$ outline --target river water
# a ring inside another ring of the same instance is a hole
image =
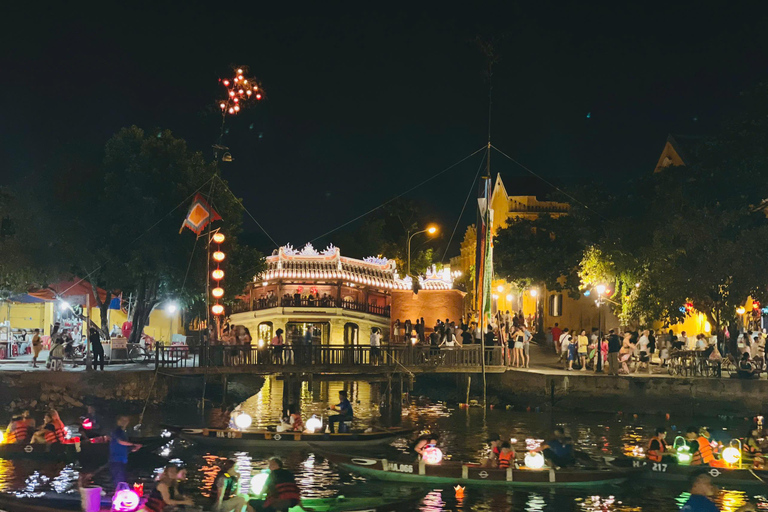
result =
[[[135,470],[135,478],[148,482],[166,460],[183,463],[188,470],[189,485],[202,503],[211,484],[217,463],[229,456],[237,459],[244,483],[249,481],[248,476],[264,468],[269,456],[278,455],[294,473],[304,497],[363,496],[385,496],[394,500],[419,494],[417,511],[677,511],[687,498],[685,484],[651,484],[640,481],[630,481],[620,485],[588,489],[466,489],[463,499],[457,499],[452,487],[410,487],[405,484],[378,482],[341,472],[309,451],[289,453],[282,451],[206,451],[182,440],[174,440]],[[488,452],[483,442],[491,432],[518,440],[517,452],[524,450],[526,439],[544,439],[555,425],[562,425],[581,450],[597,456],[627,453],[638,444],[644,445],[657,425],[667,425],[670,436],[690,425],[707,424],[715,437],[725,441],[745,434],[752,420],[745,418],[708,419],[697,422],[696,418],[647,416],[630,411],[609,415],[538,412],[503,408],[488,411],[478,407],[463,409],[421,396],[410,401],[402,410],[402,424],[439,433],[441,446],[447,458],[465,461],[480,461]],[[31,496],[47,491],[76,492],[77,464],[42,464],[38,462],[0,460],[0,492]],[[305,420],[313,414],[323,415],[342,388],[348,390],[360,423],[380,423],[378,387],[364,382],[316,381],[311,385],[304,383],[301,393],[301,409]],[[272,378],[267,380],[261,390],[238,407],[251,415],[258,426],[275,425],[281,413],[283,392],[282,381]],[[151,412],[145,419],[144,435],[161,431],[161,423],[200,424],[199,414],[193,407],[171,408]],[[721,489],[717,502],[723,511],[733,511],[748,500],[768,511],[768,498],[760,494],[768,491],[754,487]],[[409,440],[399,440],[389,450],[407,451]],[[95,481],[107,485],[107,475],[101,474]]]

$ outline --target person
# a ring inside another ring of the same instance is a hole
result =
[[[556,427],[553,432],[554,436],[551,440],[547,441],[540,446],[538,450],[542,452],[546,460],[550,461],[550,465],[556,468],[566,467],[575,463],[575,459],[572,445],[564,435],[564,430],[560,427]]]
[[[42,349],[42,340],[40,336],[40,332],[39,328],[34,330],[34,335],[32,338],[32,353],[33,357],[32,362],[32,366],[37,369],[37,359]]]
[[[580,361],[581,367],[581,371],[586,371],[586,362],[588,350],[589,343],[589,339],[586,334],[586,330],[582,329],[578,337],[577,343],[578,347],[578,356]]]
[[[370,364],[377,365],[379,362],[381,351],[381,333],[377,327],[372,327],[370,337]]]
[[[567,359],[568,350],[568,346],[572,337],[569,332],[569,328],[564,328],[561,333],[559,339],[558,347],[560,352],[558,362],[562,362]]]
[[[752,469],[764,469],[765,465],[765,460],[763,456],[764,446],[764,441],[760,442],[760,430],[756,427],[750,428],[750,430],[743,443],[743,453],[752,459]]]
[[[289,423],[293,431],[302,432],[304,431],[304,425],[299,408],[294,404],[289,404],[288,408],[289,416]]]
[[[758,377],[756,370],[754,366],[750,360],[749,352],[746,351],[741,354],[737,369],[737,374],[739,378],[750,379]]]
[[[713,499],[718,493],[717,487],[713,485],[710,475],[703,473],[696,476],[693,480],[691,487],[689,498],[680,510],[680,512],[720,512]],[[757,510],[752,503],[746,503],[734,511],[737,512],[753,512]]]
[[[474,326],[472,330],[474,334],[474,336],[475,344],[480,345],[482,341],[482,333],[481,328],[478,322],[473,322],[472,325]]]
[[[339,413],[328,418],[328,426],[330,430],[330,433],[334,433],[334,425],[337,423],[342,423],[351,420],[353,417],[353,412],[351,404],[348,399],[346,390],[339,390],[339,404],[331,407],[331,409]]]
[[[6,430],[4,442],[10,444],[27,444],[34,432],[35,423],[33,419],[31,419],[28,410],[24,410],[18,414],[13,416]]]
[[[510,441],[503,441],[500,445],[500,451],[498,455],[498,468],[503,469],[514,467],[515,453],[511,446]]]
[[[650,439],[647,449],[646,454],[647,459],[653,462],[675,463],[674,450],[666,444],[666,427],[657,427],[655,436]]]
[[[611,375],[618,375],[619,367],[619,353],[621,349],[621,341],[619,337],[615,332],[614,329],[610,329],[608,339],[608,357],[609,371]]]
[[[57,337],[49,353],[50,365],[50,369],[53,371],[62,371],[63,366],[64,354],[64,349],[65,349],[63,341],[61,337]]]
[[[651,372],[650,363],[650,356],[649,347],[650,343],[648,330],[644,330],[637,343],[637,348],[639,355],[639,361],[635,370],[636,374],[640,369],[642,364],[649,374]]]
[[[155,488],[150,492],[147,500],[143,507],[138,510],[149,512],[163,512],[169,506],[193,506],[194,503],[191,498],[181,495],[177,492],[178,488],[179,468],[175,465],[167,465],[158,477]]]
[[[283,330],[279,328],[276,331],[276,335],[272,339],[270,343],[273,349],[274,362],[277,363],[283,364],[283,349],[284,347]]]
[[[87,407],[86,414],[82,417],[83,423],[87,419],[91,426],[88,430],[88,437],[97,437],[101,435],[103,424],[102,418],[98,413],[94,405],[90,404]]]
[[[621,348],[619,352],[619,358],[621,365],[621,372],[625,374],[630,374],[628,364],[630,360],[634,351],[634,349],[631,343],[631,333],[625,333]]]
[[[130,443],[126,430],[129,423],[129,417],[125,415],[121,415],[116,418],[116,428],[111,432],[109,450],[109,466],[113,484],[116,485],[121,482],[126,482],[126,470],[129,452],[138,450],[142,445]]]
[[[33,434],[31,443],[38,444],[54,444],[62,442],[56,434],[56,428],[53,422],[52,414],[46,412],[44,419],[43,426]]]
[[[554,346],[555,351],[559,356],[561,352],[560,345],[560,337],[563,331],[559,327],[559,323],[555,323],[554,327],[551,330]]]
[[[485,354],[486,364],[490,364],[493,352],[492,350],[496,343],[496,337],[494,332],[493,325],[489,323],[486,331],[484,339],[485,347]]]
[[[497,467],[501,450],[502,441],[498,433],[491,433],[488,437],[485,442],[490,445],[490,453],[488,457],[482,461],[482,466],[487,467]]]
[[[461,336],[462,339],[461,344],[465,346],[470,346],[473,342],[473,334],[471,330],[467,329],[462,331]]]
[[[436,446],[438,442],[438,436],[430,432],[426,432],[417,438],[413,450],[419,457],[421,457],[425,448],[429,446]]]
[[[99,366],[101,366],[101,370],[104,371],[104,349],[101,342],[101,338],[99,333],[97,329],[91,328],[90,330],[89,341],[91,344],[91,349],[93,356],[93,361],[94,369],[98,369]]]
[[[530,362],[530,343],[532,338],[532,334],[527,326],[523,326],[523,350],[524,364],[525,368],[529,368]]]
[[[211,494],[212,502],[212,510],[215,512],[240,512],[246,504],[245,498],[238,495],[240,475],[235,469],[235,461],[232,459],[228,459],[221,463],[219,470],[215,478]]]
[[[573,363],[577,360],[578,356],[578,342],[573,336],[569,336],[567,343],[567,359],[568,363],[567,370],[573,370]]]
[[[295,476],[289,471],[284,469],[282,460],[276,457],[269,458],[269,465],[270,473],[264,485],[265,499],[253,499],[248,502],[247,512],[272,512],[285,511],[298,505],[301,501],[300,492],[295,480]]]
[[[396,319],[392,328],[393,338],[394,343],[400,343],[400,332],[401,328],[399,319]]]

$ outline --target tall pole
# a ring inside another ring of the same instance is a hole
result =
[[[411,276],[411,241],[414,236],[418,234],[428,232],[429,228],[423,230],[415,232],[408,237],[407,244],[407,275]]]
[[[602,303],[599,301],[597,302],[598,316],[598,333],[597,356],[596,366],[595,373],[602,373],[603,370],[602,365],[602,351],[603,333],[602,328],[601,307]]]

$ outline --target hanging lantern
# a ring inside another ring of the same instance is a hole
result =
[[[221,243],[224,242],[225,238],[225,236],[224,234],[220,232],[216,232],[212,237],[213,241],[217,243]]]
[[[217,316],[223,314],[224,310],[224,307],[220,304],[214,304],[211,308],[212,313]]]
[[[455,492],[455,499],[460,500],[464,498],[464,495],[465,487],[458,485],[457,484],[454,488]]]
[[[441,450],[435,446],[430,445],[423,450],[422,454],[422,458],[426,464],[435,465],[440,463],[443,458],[443,454]]]
[[[525,466],[530,469],[541,469],[544,465],[544,455],[540,452],[528,452],[524,458]]]
[[[319,431],[322,427],[322,420],[315,415],[308,419],[306,423],[307,431],[311,433]]]
[[[224,289],[220,287],[217,287],[211,290],[212,297],[217,298],[217,299],[223,297],[224,293]]]
[[[220,269],[217,269],[213,270],[211,275],[214,280],[219,281],[224,278],[224,271]]]
[[[225,253],[224,253],[221,251],[215,251],[212,256],[215,261],[220,262],[224,260],[225,258]]]
[[[241,412],[234,418],[234,422],[237,428],[242,429],[246,429],[250,427],[252,423],[252,417],[245,412]]]
[[[729,464],[733,465],[737,463],[741,458],[741,454],[738,448],[730,446],[723,450],[722,455],[722,459],[726,461]]]

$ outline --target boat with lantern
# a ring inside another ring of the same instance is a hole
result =
[[[51,444],[37,443],[6,443],[0,444],[0,459],[22,459],[60,461],[69,462],[77,460],[93,463],[103,463],[107,461],[109,454],[109,437],[104,436],[91,439],[81,437],[75,438],[66,443],[55,443]],[[130,441],[142,445],[144,453],[158,448],[169,441],[170,433],[169,435],[138,437],[131,436]],[[131,455],[137,456],[138,452]]]
[[[188,441],[192,441],[202,446],[212,446],[224,448],[308,448],[312,446],[317,446],[330,448],[365,447],[388,444],[397,438],[411,433],[414,429],[402,428],[396,428],[336,433],[319,432],[315,433],[287,431],[280,432],[267,429],[257,429],[253,430],[197,428],[182,428],[179,435]]]
[[[581,468],[571,468],[555,469],[544,466],[543,456],[539,453],[526,455],[528,467],[512,468],[489,468],[476,464],[442,460],[441,456],[433,458],[431,464],[426,461],[431,459],[429,454],[420,460],[396,461],[323,451],[316,451],[321,455],[339,467],[349,472],[381,480],[416,483],[452,485],[509,486],[529,487],[534,486],[595,486],[620,483],[643,469],[631,467],[618,467],[608,464],[593,469]]]

